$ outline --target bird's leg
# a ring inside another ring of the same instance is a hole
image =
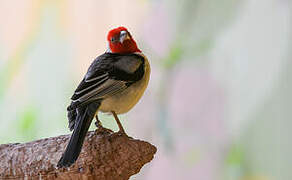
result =
[[[96,118],[95,125],[97,128],[103,128],[101,121],[98,119],[98,115],[96,113],[95,118]]]
[[[97,113],[95,116],[96,121],[95,122],[95,126],[97,127],[96,132],[99,133],[103,133],[101,134],[106,133],[112,133],[113,131],[102,126],[102,124],[98,117]]]
[[[122,126],[122,125],[117,115],[114,111],[111,111],[117,123],[119,128],[119,132],[123,134],[126,134],[123,127]]]

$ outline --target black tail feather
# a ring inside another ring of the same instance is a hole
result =
[[[74,163],[77,159],[81,151],[84,139],[96,112],[96,111],[100,105],[100,102],[95,102],[83,107],[81,107],[76,109],[76,118],[74,128],[74,130],[72,134],[69,142],[64,153],[59,161],[57,166],[60,167],[68,167]]]
[[[70,130],[70,131],[74,130],[75,123],[77,119],[76,120],[77,113],[77,109],[72,109],[74,110],[66,110],[68,111],[67,115],[69,123],[68,122],[68,127]]]

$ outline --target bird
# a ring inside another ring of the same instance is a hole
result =
[[[117,115],[120,114],[126,113],[135,106],[138,101],[139,101],[148,85],[150,77],[150,65],[147,58],[138,47],[135,41],[127,28],[120,26],[109,31],[107,37],[107,50],[101,55],[96,58],[89,67],[84,77],[77,87],[71,99],[71,103],[67,108],[67,115],[69,123],[69,127],[70,131],[73,131],[68,144],[57,165],[57,167],[69,167],[77,160],[82,148],[85,137],[93,119],[96,118],[96,127],[102,127],[98,117],[98,112],[100,112],[112,114],[119,128],[119,133],[126,134],[124,129]]]

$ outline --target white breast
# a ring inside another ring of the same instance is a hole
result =
[[[144,93],[145,90],[148,84],[150,76],[150,67],[149,63],[147,59],[143,54],[139,53],[139,55],[141,55],[145,58],[144,75],[142,79],[137,82],[133,84],[125,90],[111,97],[107,98],[103,100],[99,109],[100,111],[105,112],[109,112],[114,111],[118,114],[122,114],[128,112],[139,100]]]

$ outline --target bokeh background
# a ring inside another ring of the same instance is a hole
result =
[[[121,116],[125,128],[130,136],[148,141],[157,146],[158,150],[154,160],[143,168],[139,174],[131,178],[139,180],[162,179],[175,180],[179,179],[214,180],[292,180],[292,134],[291,130],[292,124],[292,79],[292,2],[288,0],[138,0],[109,0],[105,1],[91,0],[0,0],[0,143],[24,142],[69,133],[67,128],[66,107],[74,90],[94,58],[106,51],[106,34],[112,28],[122,25],[127,27],[136,40],[140,48],[149,58],[152,68],[150,84],[141,101],[128,113]],[[104,126],[117,130],[115,122],[111,116],[100,115]]]

